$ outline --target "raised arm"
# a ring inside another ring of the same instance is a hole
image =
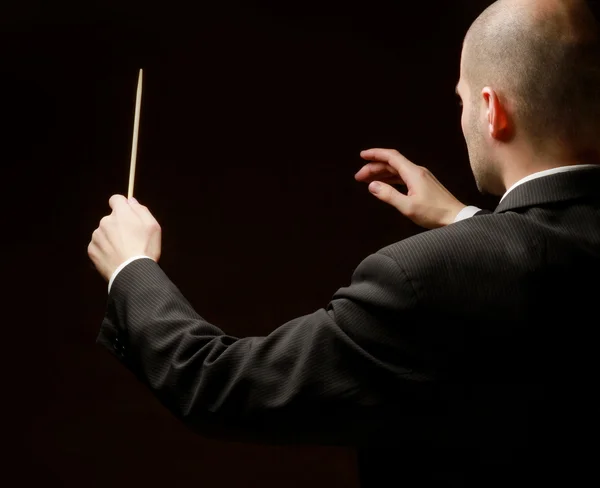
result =
[[[154,260],[142,259],[131,262],[117,276],[112,286],[98,340],[138,377],[174,415],[202,434],[258,442],[359,445],[400,417],[426,416],[433,389],[433,378],[419,349],[411,343],[408,331],[416,325],[417,298],[407,276],[394,260],[379,252],[368,257],[356,269],[350,286],[340,289],[325,308],[282,325],[266,337],[234,338],[201,318]]]

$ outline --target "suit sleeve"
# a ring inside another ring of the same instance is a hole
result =
[[[339,289],[326,308],[288,322],[264,337],[231,337],[199,316],[157,263],[148,259],[135,260],[120,271],[113,284],[98,340],[138,377],[173,414],[193,429],[206,436],[266,443],[311,443],[337,445],[360,445],[375,432],[385,428],[391,416],[421,414],[430,402],[432,376],[419,348],[409,340],[416,323],[417,299],[408,277],[392,258],[379,253],[370,256],[358,266],[348,287]]]

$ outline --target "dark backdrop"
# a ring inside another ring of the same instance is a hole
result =
[[[285,487],[356,486],[353,451],[318,447],[266,447],[209,440],[189,433],[95,341],[106,301],[106,285],[90,266],[86,251],[93,230],[108,211],[109,195],[127,192],[133,110],[138,68],[146,69],[135,196],[150,208],[163,227],[163,268],[201,314],[234,336],[263,335],[290,319],[324,307],[337,288],[347,285],[354,267],[371,252],[421,230],[374,198],[352,177],[360,167],[359,150],[374,146],[397,148],[416,163],[426,165],[463,201],[491,207],[496,201],[478,196],[469,168],[454,91],[463,35],[476,14],[490,2],[405,1],[333,2],[223,2],[192,7],[192,3],[105,0],[101,2],[2,2],[0,51],[3,193],[4,330],[3,379],[6,442],[4,480],[21,487],[35,481],[46,486],[84,487],[235,486]]]

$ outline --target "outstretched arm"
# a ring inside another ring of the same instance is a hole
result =
[[[375,433],[384,430],[390,421],[405,417],[407,428],[419,429],[416,418],[425,418],[432,404],[433,377],[419,348],[410,341],[408,331],[416,325],[417,300],[408,277],[393,259],[379,252],[364,259],[353,275],[351,285],[338,291],[327,307],[284,324],[266,337],[233,338],[202,318],[192,307],[155,261],[148,259],[135,260],[123,268],[114,280],[98,340],[138,377],[174,415],[202,434],[259,442],[300,442],[359,446]]]

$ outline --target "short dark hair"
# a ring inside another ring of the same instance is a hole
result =
[[[556,8],[533,12],[517,2],[499,0],[484,11],[472,25],[465,40],[465,58],[463,62],[466,79],[472,94],[477,96],[485,86],[489,86],[511,101],[514,108],[513,114],[519,126],[533,142],[545,145],[548,141],[566,146],[576,150],[589,150],[591,145],[597,149],[600,139],[600,47],[597,22],[585,2],[570,1],[555,2]]]

